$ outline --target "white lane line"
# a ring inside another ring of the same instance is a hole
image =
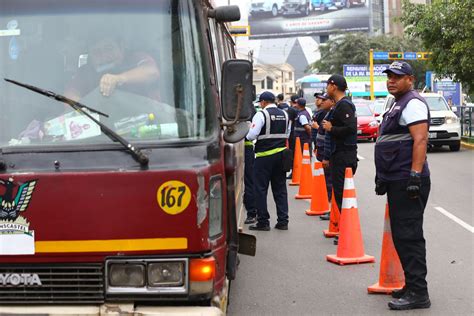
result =
[[[458,224],[472,233],[474,233],[474,227],[468,224],[454,215],[444,209],[445,208],[439,207],[434,207],[435,209]]]
[[[365,160],[365,158],[359,155],[357,155],[357,158],[360,160]]]

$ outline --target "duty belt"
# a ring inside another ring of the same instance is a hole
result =
[[[276,148],[269,150],[261,152],[258,152],[254,155],[258,158],[259,157],[264,157],[276,154],[285,150],[287,148],[285,147],[278,147],[280,148]]]

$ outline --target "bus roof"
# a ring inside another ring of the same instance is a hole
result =
[[[328,74],[311,74],[313,75],[308,75],[296,80],[296,83],[310,83],[325,82],[331,76]]]

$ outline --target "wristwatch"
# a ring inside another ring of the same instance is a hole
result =
[[[411,177],[420,177],[421,175],[422,174],[416,171],[412,170],[411,169],[410,176]]]

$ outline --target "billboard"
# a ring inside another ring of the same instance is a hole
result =
[[[346,79],[348,86],[348,88],[354,97],[364,97],[370,96],[370,74],[369,65],[364,65],[353,64],[349,65],[343,65],[343,74]],[[386,64],[374,64],[374,95],[382,97],[387,95],[388,93],[386,85],[387,77],[383,71],[390,65]]]
[[[261,38],[316,35],[327,35],[339,31],[369,31],[369,15],[368,0],[251,0],[248,19],[250,27],[250,38],[256,39]]]
[[[462,94],[461,83],[452,81],[451,79],[447,79],[435,80],[433,84],[433,92],[437,93],[442,94],[450,106],[461,106],[461,96]]]

